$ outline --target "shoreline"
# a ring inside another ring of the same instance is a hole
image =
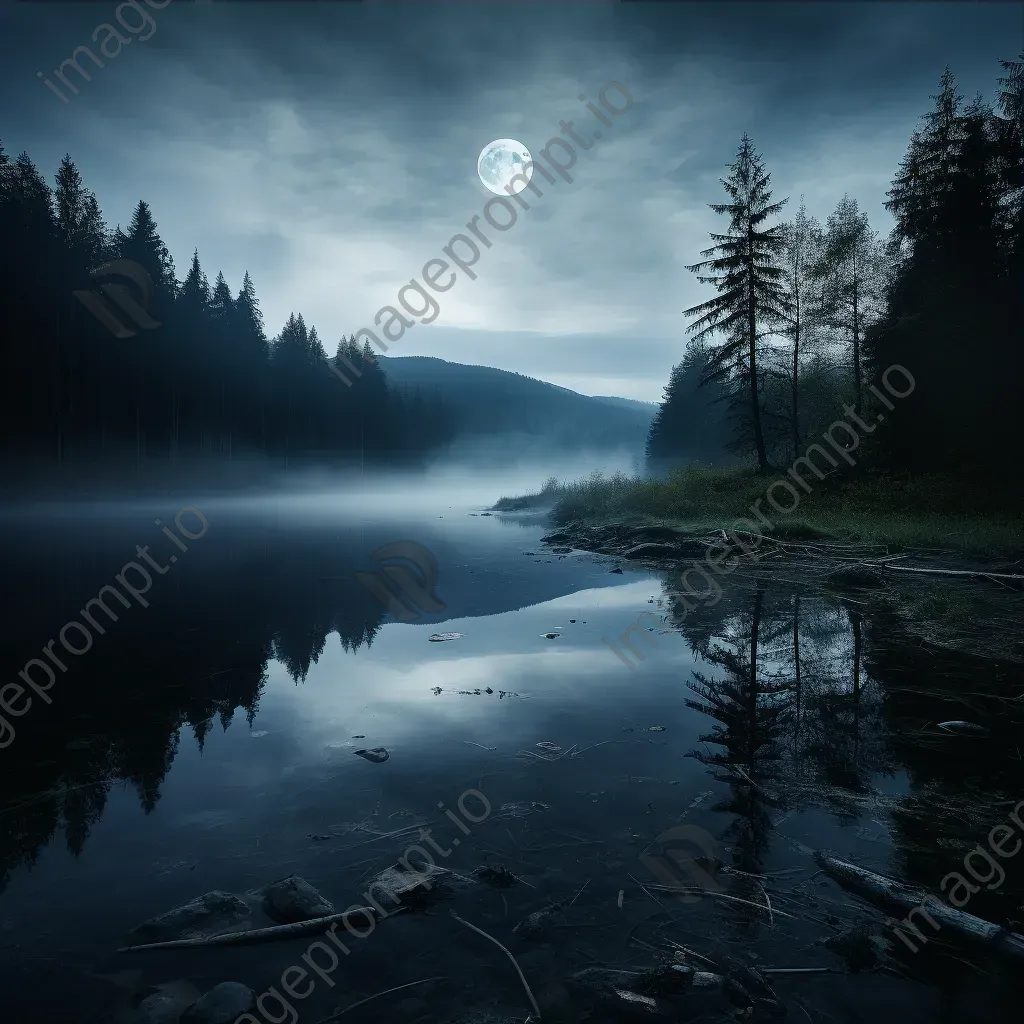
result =
[[[1019,623],[1024,617],[1024,566],[1012,557],[974,557],[954,548],[909,547],[876,541],[843,542],[827,535],[791,536],[783,529],[775,536],[728,530],[725,524],[714,527],[643,516],[585,517],[557,524],[552,507],[515,500],[516,510],[493,508],[501,514],[548,511],[554,528],[541,539],[548,548],[568,548],[616,558],[614,572],[633,568],[677,575],[679,586],[669,592],[687,613],[699,603],[715,604],[729,580],[715,577],[795,586],[875,607],[893,614],[902,628],[923,642],[971,656],[1024,663],[1024,638],[1020,637]],[[790,533],[816,532],[804,529]]]

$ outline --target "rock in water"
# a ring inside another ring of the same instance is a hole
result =
[[[381,747],[367,749],[363,748],[354,751],[355,754],[365,759],[374,763],[381,763],[389,759],[389,753],[385,748]]]
[[[144,922],[129,933],[129,946],[178,939],[202,938],[226,932],[245,930],[251,926],[249,906],[237,896],[220,890],[215,890],[198,897],[190,902]]]
[[[142,1000],[129,1018],[131,1024],[179,1024],[183,1007],[180,1001],[171,996],[159,992],[151,995]]]
[[[443,642],[458,639],[464,637],[464,634],[457,632],[452,632],[448,633],[437,633],[433,634],[428,637],[428,642]]]
[[[317,889],[300,876],[291,875],[271,883],[258,892],[263,898],[263,911],[277,923],[286,924],[327,916],[337,912],[335,907],[319,893]]]
[[[180,1019],[180,1024],[233,1024],[240,1015],[250,1013],[255,1007],[256,1000],[254,992],[246,986],[238,982],[228,981],[219,984],[202,996],[183,1013]]]
[[[456,873],[433,863],[409,867],[399,862],[378,874],[369,885],[364,895],[367,901],[376,905],[378,910],[386,914],[394,912],[399,904],[417,908],[450,897],[457,891],[477,886],[477,880]],[[386,905],[382,899],[389,900]]]

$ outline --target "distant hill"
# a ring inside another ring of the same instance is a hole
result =
[[[643,412],[651,416],[655,415],[659,407],[657,403],[647,402],[619,397],[605,396],[595,396],[594,400],[609,403],[621,407]]]
[[[377,357],[392,387],[410,394],[418,389],[423,397],[439,396],[453,420],[457,436],[529,435],[559,448],[634,448],[642,451],[657,405],[620,398],[588,396],[517,373],[484,366],[455,363],[431,356]]]

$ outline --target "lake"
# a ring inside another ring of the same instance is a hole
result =
[[[479,881],[458,912],[513,953],[548,1019],[579,1019],[566,978],[588,967],[636,969],[685,947],[721,968],[831,968],[833,972],[766,975],[793,1020],[1002,1022],[1019,1013],[1020,972],[939,932],[913,953],[876,910],[822,875],[810,854],[818,849],[933,891],[1024,797],[1019,668],[948,652],[904,634],[884,607],[795,582],[734,581],[721,601],[679,621],[671,606],[672,575],[541,542],[552,529],[542,516],[484,514],[499,496],[529,489],[543,478],[453,473],[428,488],[421,478],[351,478],[342,486],[301,483],[276,493],[26,506],[5,512],[7,604],[2,685],[17,682],[23,666],[43,690],[20,695],[0,757],[0,938],[6,1021],[109,1021],[151,986],[239,981],[263,993],[305,952],[309,938],[250,947],[117,953],[133,926],[213,889],[240,894],[292,873],[304,877],[338,908],[359,904],[371,878],[417,845],[447,869],[470,876],[481,866],[508,868],[507,888]],[[276,1018],[313,1022],[386,989],[441,976],[353,1009],[345,1021],[525,1020],[531,1006],[507,956],[439,906],[381,922],[307,998]],[[978,884],[966,911],[1023,930],[1024,857],[1006,859],[1001,883]],[[403,558],[437,560],[432,602],[407,568],[386,573]],[[556,901],[562,907],[534,936],[512,927]],[[115,583],[127,601],[106,596],[116,621],[92,604],[92,627],[79,610]],[[694,993],[693,1020],[731,1020],[726,1010]],[[981,726],[977,735],[946,732],[937,723],[956,718]],[[671,893],[673,877],[707,892]],[[672,839],[700,857],[671,855]],[[381,747],[386,761],[355,754]]]

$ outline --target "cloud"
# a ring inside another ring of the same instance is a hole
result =
[[[0,83],[17,101],[7,117],[7,149],[27,149],[47,175],[69,150],[111,222],[125,225],[138,198],[150,202],[180,273],[195,246],[210,277],[222,269],[234,287],[251,272],[271,331],[300,310],[328,344],[366,325],[490,198],[475,177],[476,154],[494,137],[520,138],[536,155],[566,119],[585,137],[598,125],[578,96],[596,103],[600,87],[612,78],[627,86],[636,102],[578,161],[572,185],[560,180],[480,257],[477,281],[462,280],[442,298],[437,324],[408,331],[393,354],[425,354],[488,363],[573,386],[655,400],[685,345],[683,309],[708,296],[687,270],[720,222],[706,205],[722,198],[719,182],[745,130],[764,154],[778,197],[805,195],[810,212],[824,218],[845,191],[856,196],[879,229],[889,227],[883,203],[895,167],[947,61],[967,94],[994,88],[998,58],[1011,56],[1021,32],[1013,5],[633,4],[426,5],[401,9],[371,1],[360,4],[171,4],[157,12],[154,37],[126,48],[65,107],[35,79],[35,70],[56,68],[108,13],[107,6],[18,5],[6,13]]]

